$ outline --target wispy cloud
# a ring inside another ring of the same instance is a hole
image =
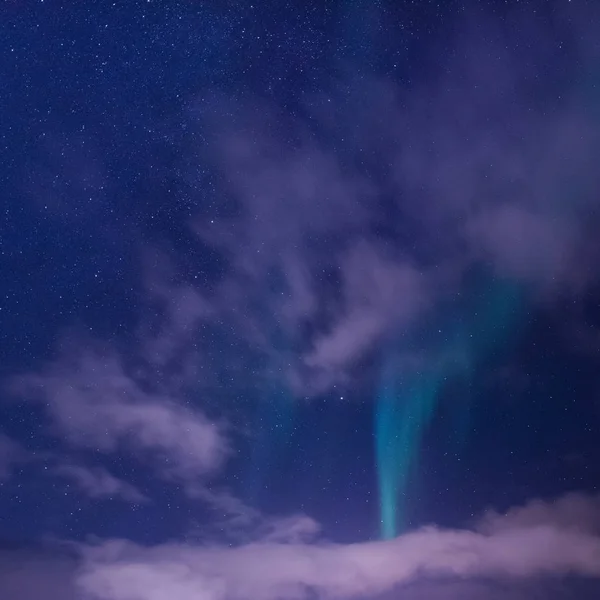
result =
[[[177,271],[167,255],[155,248],[144,248],[141,254],[141,266],[145,308],[140,319],[138,335],[139,349],[143,359],[158,369],[171,369],[171,379],[175,373],[185,379],[191,368],[190,362],[195,356],[194,346],[199,326],[215,316],[215,308],[199,287],[176,279]]]
[[[46,409],[55,434],[61,437],[65,443],[73,447],[92,449],[102,453],[132,452],[136,458],[156,470],[160,476],[192,485],[218,470],[226,458],[229,448],[221,427],[207,418],[201,411],[185,405],[182,399],[162,391],[153,390],[147,382],[128,371],[124,365],[124,359],[115,352],[82,347],[77,355],[67,354],[46,365],[40,372],[25,374],[12,380],[12,391],[27,400],[41,402]]]
[[[575,81],[587,78],[588,50],[579,45],[578,70],[564,92],[557,96],[555,74],[542,67],[555,51],[552,36],[522,15],[515,16],[512,32],[483,17],[462,27],[448,54],[437,59],[429,74],[403,89],[382,78],[346,79],[306,99],[302,110],[293,116],[261,100],[203,102],[197,112],[210,149],[206,159],[222,175],[233,206],[230,211],[204,211],[192,219],[191,227],[204,243],[220,252],[228,264],[211,301],[222,321],[236,330],[255,351],[278,357],[286,346],[285,373],[299,395],[321,391],[336,382],[351,378],[355,364],[395,327],[407,327],[423,318],[425,307],[435,308],[451,294],[465,291],[464,281],[477,269],[518,282],[533,299],[579,294],[598,278],[593,229],[596,175],[591,159],[600,149],[600,137],[591,105]],[[530,35],[540,41],[524,59],[511,50]]]
[[[100,467],[88,467],[78,464],[63,463],[53,469],[53,473],[72,482],[85,494],[94,499],[121,499],[133,503],[143,503],[148,501],[148,498],[135,487],[129,483],[117,478],[105,469]]]
[[[385,332],[408,326],[429,307],[431,295],[426,278],[410,260],[400,261],[378,254],[374,247],[364,242],[352,248],[342,260],[341,269],[343,306],[328,330],[316,336],[309,351],[304,360],[309,367],[332,372],[339,377],[354,362],[360,359]]]

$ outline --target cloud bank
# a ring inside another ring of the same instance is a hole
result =
[[[600,514],[600,501],[597,496],[571,495],[552,503],[540,501],[486,519],[485,526],[471,530],[444,530],[431,526],[390,540],[343,545],[316,540],[300,542],[293,538],[280,541],[267,539],[235,547],[195,546],[174,543],[147,548],[122,540],[108,541],[96,547],[84,549],[85,565],[77,583],[94,598],[105,600],[162,600],[174,596],[182,600],[211,599],[247,599],[306,598],[313,594],[325,598],[373,597],[408,584],[416,579],[452,577],[468,578],[489,577],[509,579],[548,576],[558,579],[567,575],[600,577],[600,536],[583,521],[591,516],[597,521]]]
[[[409,599],[425,598],[514,599],[545,597],[566,599],[578,580],[582,597],[593,597],[584,594],[587,580],[600,577],[600,497],[576,492],[551,501],[535,500],[502,513],[489,511],[472,528],[447,530],[431,526],[385,541],[338,544],[319,538],[315,522],[300,515],[270,525],[256,541],[233,545],[175,542],[145,547],[126,540],[106,540],[88,544],[60,545],[50,552],[51,545],[36,551],[26,549],[0,550],[0,586],[11,593],[10,600],[35,600],[42,591],[51,597],[97,600],[164,600],[175,597],[181,600],[308,598],[386,598],[400,594]],[[540,586],[540,577],[549,584]]]

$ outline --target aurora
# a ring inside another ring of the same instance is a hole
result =
[[[375,415],[375,437],[380,509],[380,536],[385,539],[396,537],[406,525],[404,505],[409,491],[409,482],[419,454],[424,433],[436,413],[440,394],[445,384],[460,377],[468,380],[473,377],[478,365],[497,347],[508,340],[522,308],[520,288],[510,282],[493,280],[484,287],[484,293],[473,294],[469,302],[456,301],[440,313],[447,315],[426,331],[420,330],[418,339],[426,341],[413,346],[419,350],[410,354],[407,342],[389,344],[382,357]],[[459,402],[453,409],[459,422],[468,423],[469,402]],[[473,316],[465,320],[467,314]]]

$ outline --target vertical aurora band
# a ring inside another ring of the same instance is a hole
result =
[[[477,365],[492,351],[506,340],[512,329],[521,305],[519,288],[513,284],[494,281],[486,287],[486,293],[469,306],[455,305],[445,312],[451,316],[435,328],[443,342],[436,342],[432,332],[423,332],[419,339],[432,339],[421,348],[428,362],[420,368],[401,367],[401,357],[407,349],[396,344],[387,350],[382,362],[375,417],[375,437],[380,509],[380,534],[383,539],[395,537],[404,527],[404,505],[410,477],[426,430],[436,412],[440,391],[445,383],[456,377],[471,377]],[[468,419],[469,405],[459,401],[455,410],[465,414],[456,415],[464,422]],[[465,314],[474,316],[465,320]]]
[[[422,433],[435,409],[438,384],[437,378],[433,376],[417,382],[411,387],[405,387],[399,379],[389,373],[383,377],[379,396],[376,427],[376,437],[380,494],[381,535],[384,539],[395,537],[403,524],[398,520],[402,518],[400,509],[402,501],[401,494],[405,493],[415,453],[419,446]],[[408,398],[408,402],[400,402],[399,398]]]

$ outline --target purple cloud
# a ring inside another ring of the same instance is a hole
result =
[[[252,543],[231,547],[209,545],[167,544],[147,548],[125,541],[109,541],[84,551],[86,562],[78,583],[84,591],[99,600],[124,600],[176,598],[184,600],[201,597],[209,600],[221,598],[271,600],[279,598],[305,598],[312,591],[322,598],[349,598],[379,595],[424,578],[463,577],[525,578],[570,575],[600,577],[600,536],[558,518],[574,500],[567,498],[552,504],[539,502],[535,519],[516,522],[510,511],[503,526],[497,526],[486,532],[471,530],[447,530],[429,527],[386,541],[367,542],[344,545],[318,541],[263,539]],[[582,499],[593,507],[596,518],[600,512],[598,498]],[[526,507],[515,511],[527,513],[530,509]]]
[[[80,490],[91,498],[121,499],[133,503],[143,503],[148,501],[148,498],[142,494],[139,490],[129,483],[115,477],[105,469],[99,467],[91,468],[76,464],[63,463],[53,469],[53,473],[66,479],[74,483]]]
[[[179,373],[184,379],[192,367],[191,360],[196,354],[193,347],[199,325],[211,319],[215,314],[215,308],[197,287],[176,280],[176,270],[165,253],[147,247],[142,253],[142,277],[145,296],[146,311],[142,315],[138,330],[140,352],[146,361],[157,368],[171,367],[177,362]],[[160,319],[155,318],[157,313],[161,315]]]
[[[347,81],[304,99],[304,117],[286,115],[264,101],[233,102],[226,99],[204,103],[196,113],[207,133],[211,161],[225,178],[235,208],[195,216],[190,226],[203,242],[222,252],[229,266],[210,301],[216,313],[255,349],[277,360],[281,353],[273,345],[271,330],[281,331],[291,352],[281,370],[298,395],[317,393],[339,381],[351,381],[354,365],[389,331],[400,325],[409,327],[447,296],[461,291],[465,277],[475,266],[522,283],[534,299],[580,293],[600,276],[594,256],[598,246],[588,218],[595,205],[596,171],[592,161],[600,148],[599,128],[589,103],[575,84],[559,97],[554,94],[554,76],[540,67],[554,51],[555,40],[535,24],[517,15],[512,33],[539,40],[527,61],[509,50],[505,32],[483,18],[464,25],[447,55],[436,58],[437,69],[404,89],[380,78]],[[581,79],[585,80],[591,49],[582,43],[575,51],[580,53]],[[380,233],[381,226],[400,229],[384,239]],[[542,106],[535,100],[538,94],[547,99]],[[273,272],[280,278],[278,286],[272,285]]]
[[[548,523],[552,523],[563,529],[586,532],[600,533],[600,494],[590,495],[573,492],[558,498],[553,504],[539,500],[531,500],[523,506],[512,508],[502,515],[495,511],[488,511],[478,524],[478,529],[485,533],[492,534],[498,532],[543,526]]]
[[[278,520],[265,520],[260,536],[251,541],[233,544],[195,543],[167,543],[146,547],[124,540],[109,540],[80,544],[59,544],[55,549],[34,551],[23,549],[0,550],[0,587],[14,600],[32,600],[42,593],[47,597],[95,600],[161,600],[175,597],[179,600],[246,600],[302,599],[310,597],[346,599],[371,597],[383,600],[400,594],[403,598],[422,600],[426,598],[487,600],[498,599],[522,600],[533,597],[560,598],[571,597],[574,585],[563,585],[564,577],[600,578],[600,498],[573,492],[553,501],[532,500],[523,506],[511,508],[503,514],[488,512],[479,520],[476,528],[447,530],[431,526],[405,534],[393,540],[338,544],[318,538],[318,524],[302,515]]]
[[[103,453],[112,453],[122,449],[128,449],[144,462],[153,465],[161,476],[193,485],[220,468],[229,452],[229,446],[220,426],[208,420],[204,413],[182,404],[180,400],[163,391],[151,391],[143,382],[125,370],[122,359],[115,352],[101,352],[94,349],[82,349],[78,355],[60,358],[48,364],[38,373],[26,374],[12,380],[12,391],[27,400],[38,401],[44,406],[56,434],[72,447],[87,448]]]
[[[377,341],[386,330],[413,323],[429,305],[431,296],[426,279],[414,264],[409,261],[398,261],[382,256],[370,244],[362,242],[351,248],[341,262],[343,309],[327,332],[316,337],[305,361],[308,366],[329,371],[339,370],[343,373],[345,368],[358,359]]]
[[[2,597],[11,600],[37,600],[42,597],[51,600],[82,600],[82,592],[76,586],[77,562],[73,557],[63,555],[63,549],[48,551],[37,549],[19,548],[10,550],[6,549],[0,549],[0,588],[2,592]]]
[[[0,434],[0,481],[5,480],[9,478],[15,466],[25,459],[25,451],[20,444],[4,434]]]

